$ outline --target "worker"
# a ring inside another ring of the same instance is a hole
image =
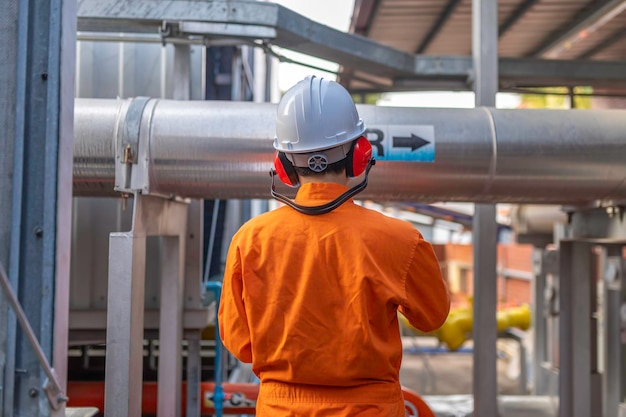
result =
[[[273,182],[275,176],[292,187],[299,187],[294,201],[276,192],[272,184],[272,195],[286,205],[255,217],[243,225],[233,237],[227,256],[219,314],[219,329],[225,347],[242,362],[250,363],[260,382],[256,411],[260,417],[303,416],[376,416],[395,417],[406,416],[399,378],[402,348],[397,312],[403,313],[414,327],[425,332],[433,331],[443,324],[449,311],[449,294],[432,247],[410,223],[389,217],[356,204],[351,197],[366,186],[368,173],[374,162],[371,145],[365,136],[365,126],[348,92],[339,83],[316,77],[307,77],[286,92],[277,108]],[[356,187],[348,189],[349,179],[361,176],[365,177]]]

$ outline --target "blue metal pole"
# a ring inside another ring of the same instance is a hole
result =
[[[214,406],[216,414],[216,417],[222,417],[223,412],[224,394],[222,383],[223,383],[222,354],[223,346],[219,330],[219,321],[217,313],[221,296],[222,283],[219,281],[206,281],[205,286],[207,291],[211,292],[215,295],[216,305],[215,334],[216,341],[215,352],[215,386],[213,398]]]

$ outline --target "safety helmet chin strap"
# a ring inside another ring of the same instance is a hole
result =
[[[299,204],[285,196],[276,192],[275,187],[275,181],[276,171],[273,169],[270,170],[270,175],[272,179],[271,186],[271,196],[277,200],[291,207],[301,213],[309,215],[319,215],[328,213],[337,208],[367,187],[369,171],[376,161],[373,157],[368,163],[365,172],[365,176],[362,182],[342,194],[335,199],[327,203],[316,206],[306,206]]]

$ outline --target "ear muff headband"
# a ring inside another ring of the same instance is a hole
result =
[[[337,208],[354,196],[365,189],[368,183],[368,177],[370,169],[377,162],[372,157],[368,162],[365,168],[365,177],[362,182],[345,192],[335,199],[327,203],[316,206],[307,206],[301,205],[283,195],[276,192],[275,189],[274,177],[279,174],[274,169],[270,170],[270,175],[272,179],[271,188],[271,196],[277,200],[282,202],[299,212],[308,215],[319,215],[328,213]]]
[[[274,162],[275,171],[281,181],[285,184],[289,186],[294,188],[299,186],[299,179],[294,167],[287,157],[285,153],[281,152],[276,152]]]
[[[346,175],[350,178],[354,178],[360,176],[367,168],[372,157],[372,147],[370,142],[363,135],[351,143],[353,144],[348,154],[346,160]]]

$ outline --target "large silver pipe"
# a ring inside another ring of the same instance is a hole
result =
[[[359,113],[368,126],[433,125],[435,139],[435,162],[379,161],[371,172],[369,185],[359,198],[393,201],[445,201],[571,204],[589,204],[601,200],[626,200],[626,110],[499,110],[483,108],[473,109],[428,109],[358,106]],[[196,198],[268,198],[276,106],[271,104],[208,101],[204,102],[153,100],[142,113],[142,141],[147,141],[150,192]],[[75,112],[74,195],[113,195],[118,131],[125,128],[129,100],[107,100],[77,99]]]

